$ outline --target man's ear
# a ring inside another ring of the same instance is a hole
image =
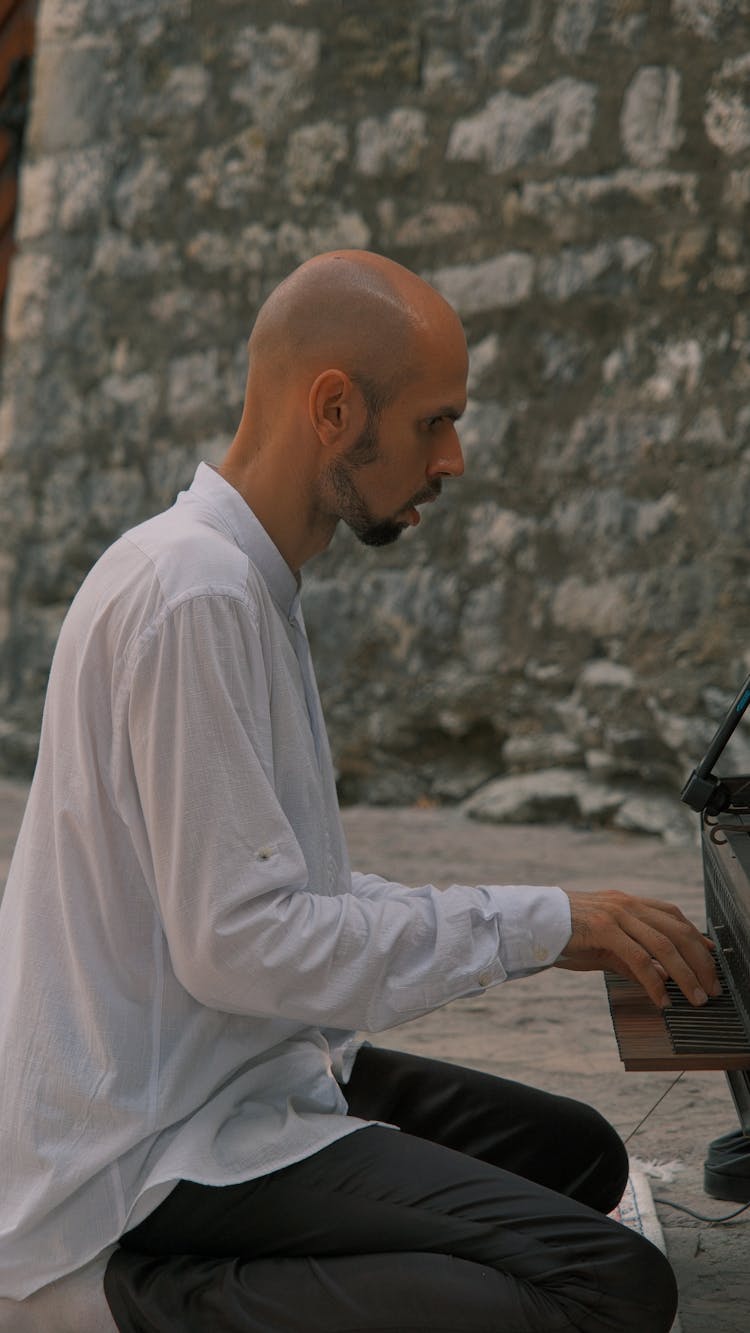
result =
[[[352,433],[352,428],[357,428],[358,407],[356,391],[350,377],[342,370],[330,369],[320,373],[311,386],[308,399],[308,407],[311,423],[321,443],[328,448],[336,446]]]

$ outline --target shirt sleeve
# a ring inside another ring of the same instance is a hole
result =
[[[500,967],[496,980],[519,978],[553,965],[570,938],[571,920],[569,899],[561,888],[509,884],[501,886],[478,886],[490,895],[496,906],[500,935],[498,958]],[[352,891],[358,897],[376,900],[382,894],[388,894],[403,887],[376,875],[352,872]],[[432,890],[432,885],[408,891],[413,895]]]
[[[143,830],[140,858],[165,934],[174,971],[181,984],[202,1004],[228,1012],[286,1019],[297,1024],[378,1032],[425,1013],[461,995],[472,994],[511,975],[502,956],[517,970],[534,956],[546,896],[561,890],[512,890],[519,903],[510,911],[506,890],[486,886],[408,889],[401,885],[368,877],[349,892],[330,896],[324,886],[311,883],[303,853],[274,788],[268,670],[253,610],[235,597],[210,595],[189,598],[168,613],[143,646],[131,668],[127,692],[127,735]],[[570,929],[560,909],[556,936],[549,934],[549,948],[562,948]]]

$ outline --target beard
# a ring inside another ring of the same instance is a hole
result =
[[[393,516],[382,519],[375,518],[357,488],[355,477],[358,470],[379,458],[378,422],[375,414],[369,414],[362,431],[344,457],[336,460],[329,467],[328,477],[336,500],[336,516],[347,525],[360,542],[368,546],[383,546],[394,543],[409,524]],[[438,477],[404,505],[403,509],[433,499],[440,494],[441,483]]]

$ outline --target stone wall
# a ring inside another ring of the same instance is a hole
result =
[[[431,278],[463,316],[471,349],[471,403],[463,428],[467,472],[394,548],[366,552],[344,531],[308,571],[305,606],[345,800],[474,800],[477,813],[499,818],[552,815],[677,830],[673,796],[749,666],[746,517],[750,500],[750,0],[417,0],[413,4],[284,0],[41,0],[34,93],[9,306],[0,425],[2,765],[13,772],[31,768],[50,654],[66,606],[87,569],[114,535],[170,502],[200,458],[219,459],[238,421],[244,385],[246,338],[257,306],[274,284],[308,254],[342,245],[378,249]],[[750,769],[750,747],[739,732],[728,757]]]

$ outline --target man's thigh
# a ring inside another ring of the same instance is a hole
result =
[[[350,1080],[343,1088],[352,1116],[396,1124],[405,1132],[454,1149],[510,1171],[608,1213],[618,1204],[628,1178],[628,1158],[623,1143],[608,1122],[589,1105],[462,1066],[366,1045],[359,1051]]]
[[[218,1188],[184,1180],[150,1216],[120,1239],[121,1247],[155,1255],[200,1254],[207,1257],[251,1259],[412,1251],[426,1251],[456,1255],[531,1280],[543,1280],[579,1262],[595,1262],[597,1254],[615,1243],[621,1230],[587,1207],[505,1170],[453,1150],[394,1130],[373,1126],[355,1131],[296,1164],[251,1181]]]
[[[653,1247],[585,1206],[485,1162],[397,1131],[374,1127],[355,1132],[304,1161],[256,1181],[217,1189],[183,1181],[154,1213],[120,1241],[124,1251],[134,1251],[131,1269],[124,1257],[109,1263],[107,1298],[117,1300],[117,1277],[130,1272],[131,1291],[139,1273],[148,1292],[178,1266],[182,1275],[189,1274],[180,1256],[199,1256],[234,1265],[224,1271],[211,1269],[211,1283],[241,1272],[243,1264],[266,1283],[280,1262],[301,1260],[306,1283],[328,1282],[334,1328],[407,1328],[408,1324],[377,1322],[377,1308],[369,1313],[362,1307],[349,1325],[336,1324],[340,1304],[352,1301],[347,1274],[370,1272],[370,1259],[386,1254],[396,1273],[407,1273],[415,1252],[463,1262],[432,1265],[448,1304],[456,1298],[452,1272],[462,1287],[468,1269],[481,1293],[486,1269],[495,1275],[483,1287],[487,1294],[486,1327],[512,1330],[601,1329],[666,1330],[674,1300],[673,1282],[666,1263]],[[437,1290],[432,1307],[433,1328],[463,1328],[461,1323],[439,1324],[442,1305]],[[145,1256],[162,1257],[166,1267],[144,1266]],[[287,1297],[293,1306],[298,1297],[295,1288]],[[353,1266],[339,1263],[348,1257],[358,1260]]]
[[[242,1262],[193,1258],[156,1259],[119,1250],[110,1261],[105,1282],[106,1293],[119,1333],[259,1333],[554,1333],[574,1326],[551,1319],[549,1309],[527,1317],[519,1305],[528,1304],[525,1295],[516,1291],[516,1285],[493,1270],[446,1256],[420,1253],[382,1254],[322,1259],[279,1259]]]

